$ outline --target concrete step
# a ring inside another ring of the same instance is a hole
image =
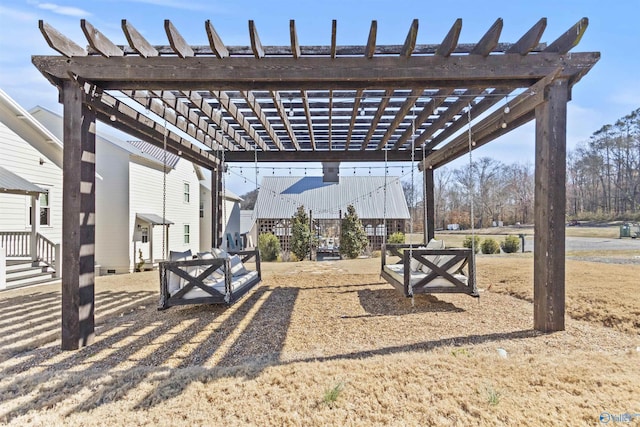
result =
[[[53,275],[54,273],[50,271],[44,272],[40,269],[36,269],[37,271],[30,274],[26,274],[15,276],[7,275],[6,281],[7,285],[7,288],[11,288],[20,286],[24,286],[51,281],[54,279]]]
[[[37,280],[33,279],[29,280],[31,281],[15,283],[17,282],[8,282],[6,288],[7,289],[12,289],[32,286],[37,285],[41,285],[50,283],[54,283],[61,280],[60,278],[46,277],[48,278],[39,279]]]
[[[50,270],[48,266],[44,265],[40,266],[41,265],[34,266],[30,264],[25,264],[21,265],[18,265],[7,267],[6,272],[7,277],[15,277],[28,275],[39,272],[46,272]]]
[[[6,259],[6,263],[7,267],[26,264],[31,264],[33,260],[29,257],[11,257]]]

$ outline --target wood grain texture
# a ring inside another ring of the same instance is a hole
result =
[[[102,33],[87,21],[85,19],[81,19],[81,27],[86,38],[91,47],[105,57],[120,56],[124,56],[123,51],[112,42]]]
[[[131,48],[135,50],[139,55],[146,58],[146,57],[159,56],[158,50],[153,47],[137,30],[134,26],[125,19],[121,20],[121,25],[126,38]]]

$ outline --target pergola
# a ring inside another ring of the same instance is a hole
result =
[[[221,162],[356,162],[420,160],[424,176],[427,212],[426,239],[434,236],[434,191],[433,170],[495,139],[529,121],[536,119],[534,298],[534,328],[543,331],[563,331],[565,304],[565,205],[566,107],[572,88],[599,59],[599,52],[569,53],[580,41],[589,21],[584,18],[550,44],[540,42],[547,23],[544,17],[514,43],[499,43],[503,22],[499,18],[476,44],[457,43],[463,22],[458,18],[439,44],[416,44],[419,20],[413,20],[403,45],[376,45],[377,21],[372,21],[366,45],[340,46],[336,43],[337,23],[333,20],[328,46],[300,46],[294,20],[290,21],[290,46],[263,46],[254,22],[249,20],[250,46],[226,46],[209,20],[204,26],[210,45],[191,46],[168,19],[164,25],[170,45],[152,46],[126,19],[121,22],[128,46],[117,46],[87,21],[80,21],[89,46],[85,49],[40,20],[39,28],[50,46],[62,55],[32,57],[33,64],[59,89],[64,111],[63,219],[62,348],[71,350],[91,343],[94,337],[95,120],[101,121],[211,170],[216,202],[221,203]],[[219,243],[221,226],[215,226],[213,241]],[[215,209],[217,225],[221,223],[220,209]]]

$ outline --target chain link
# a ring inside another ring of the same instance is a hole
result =
[[[163,143],[163,187],[162,210],[163,231],[162,236],[162,256],[163,260],[167,260],[166,236],[168,231],[168,227],[166,223],[166,204],[167,170],[167,122],[165,118],[165,121]]]

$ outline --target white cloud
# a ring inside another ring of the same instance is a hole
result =
[[[203,4],[193,1],[167,0],[130,0],[130,2],[148,4],[156,6],[178,9],[184,10],[197,11],[210,10],[212,6],[211,4]]]
[[[48,10],[54,13],[67,16],[80,17],[84,17],[91,16],[91,13],[82,9],[74,7],[64,6],[59,5],[52,3],[38,3],[37,7],[41,9]]]
[[[33,14],[15,9],[8,8],[0,5],[0,14],[3,18],[3,27],[9,22],[13,22],[17,21],[22,22],[26,22],[33,21],[35,16]]]

